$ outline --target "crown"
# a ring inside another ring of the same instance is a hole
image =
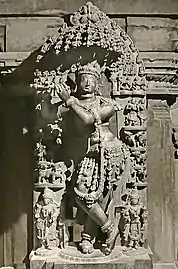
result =
[[[95,62],[88,63],[88,64],[83,66],[79,66],[78,71],[78,75],[85,74],[89,74],[93,75],[98,79],[100,78],[101,68],[99,64],[98,65],[97,61],[93,61]]]
[[[47,187],[45,187],[44,192],[42,196],[44,198],[48,198],[52,200],[53,202],[55,197],[55,196],[53,191],[51,190]]]
[[[130,194],[130,198],[140,198],[139,193],[137,188],[135,186],[134,190],[133,188]]]

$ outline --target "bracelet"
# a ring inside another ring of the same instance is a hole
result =
[[[72,105],[72,104],[76,102],[76,98],[72,96],[65,102],[67,108],[68,107]]]

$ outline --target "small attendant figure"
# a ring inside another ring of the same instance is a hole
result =
[[[133,97],[128,103],[125,109],[125,111],[127,115],[125,119],[125,124],[130,126],[134,126],[139,125],[138,110],[138,104],[137,104],[135,99]]]
[[[59,242],[57,228],[57,220],[59,213],[59,209],[58,205],[55,201],[55,193],[47,187],[46,187],[42,196],[41,200],[37,202],[34,211],[35,222],[37,233],[37,237],[39,240],[41,244],[41,248],[51,250],[59,246]]]
[[[122,216],[125,222],[125,240],[126,244],[129,248],[130,249],[134,249],[132,248],[138,249],[142,244],[143,246],[143,233],[144,235],[144,241],[146,237],[144,231],[144,228],[145,230],[147,219],[146,221],[147,212],[146,208],[139,202],[140,196],[139,196],[137,188],[135,187],[131,192],[128,198],[128,201],[125,207],[122,211]]]

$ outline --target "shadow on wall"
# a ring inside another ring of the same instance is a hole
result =
[[[32,90],[30,87],[30,82],[32,78],[34,70],[36,69],[36,56],[39,51],[35,51],[11,74],[2,79],[1,87],[0,110],[0,118],[1,126],[0,139],[1,143],[0,150],[0,177],[1,181],[0,196],[0,203],[1,207],[0,212],[0,266],[18,264],[27,261],[28,254],[32,248],[32,216],[33,164],[33,141],[32,136],[34,123]]]

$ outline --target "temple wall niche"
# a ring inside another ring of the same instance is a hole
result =
[[[3,211],[6,216],[4,225],[8,225],[9,229],[4,232],[4,236],[0,235],[0,249],[4,248],[4,241],[6,245],[6,251],[0,254],[0,265],[22,264],[30,248],[30,240],[31,235],[24,225],[30,217],[31,211],[29,202],[30,192],[26,195],[23,194],[27,187],[26,182],[30,190],[31,186],[28,179],[28,172],[24,183],[23,179],[14,174],[17,167],[21,169],[20,165],[22,159],[26,166],[29,161],[29,157],[24,154],[26,148],[28,150],[29,141],[21,142],[21,136],[17,127],[13,128],[13,134],[11,125],[7,126],[4,122],[4,132],[10,133],[8,139],[5,134],[2,134],[2,148],[6,153],[1,166],[6,168],[2,174],[1,180],[9,179],[3,185],[7,194],[5,201],[2,194],[1,199],[5,205]],[[123,28],[133,40],[136,46],[141,51],[158,52],[175,52],[178,38],[178,16],[174,14],[178,11],[178,5],[177,1],[170,0],[164,1],[164,6],[161,0],[143,1],[138,0],[134,1],[124,1],[93,1],[101,10],[108,14],[113,14],[109,16],[117,22],[119,26]],[[0,2],[0,40],[2,51],[11,52],[31,52],[39,47],[43,43],[47,36],[56,32],[60,24],[60,15],[67,14],[76,10],[87,1],[29,1],[23,2],[19,0],[13,1],[9,1]],[[174,244],[174,232],[171,230],[175,223],[175,219],[170,219],[169,225],[171,234],[168,241],[172,238],[172,242],[168,253],[165,249],[163,252],[158,253],[159,245],[155,246],[156,239],[151,229],[151,246],[156,248],[155,260],[160,260],[172,261],[174,258],[174,252],[173,248],[175,247],[175,259],[177,259],[177,248]],[[2,115],[6,115],[10,121],[17,121],[19,113],[16,109],[12,109],[11,102],[3,100]],[[151,137],[154,137],[155,132],[162,134],[159,127],[157,130],[154,124],[154,130],[150,129]],[[8,172],[7,164],[12,163],[15,168]],[[18,142],[15,147],[10,147],[17,137]],[[149,142],[152,148],[157,140]],[[178,213],[178,207],[176,202],[174,210]],[[15,180],[16,186],[15,191],[12,187]],[[2,61],[0,66],[4,66],[6,63]],[[150,191],[153,191],[155,185],[152,185]],[[17,199],[17,192],[22,198]],[[22,215],[17,222],[17,215]],[[167,181],[168,187],[172,181]],[[149,181],[156,183],[153,178]],[[177,192],[177,186],[175,189],[175,197]],[[17,62],[22,59],[18,56]],[[16,160],[17,155],[22,157]],[[13,213],[7,214],[8,210]],[[10,54],[9,59],[13,61]],[[17,16],[17,12],[22,14]],[[13,228],[11,225],[11,220],[13,223]],[[169,137],[166,141],[170,142]],[[17,103],[15,98],[13,102]],[[177,114],[175,112],[174,120]],[[155,215],[155,221],[158,219]],[[20,109],[21,114],[23,110]],[[12,155],[11,149],[14,153]],[[176,232],[176,238],[178,237]]]

